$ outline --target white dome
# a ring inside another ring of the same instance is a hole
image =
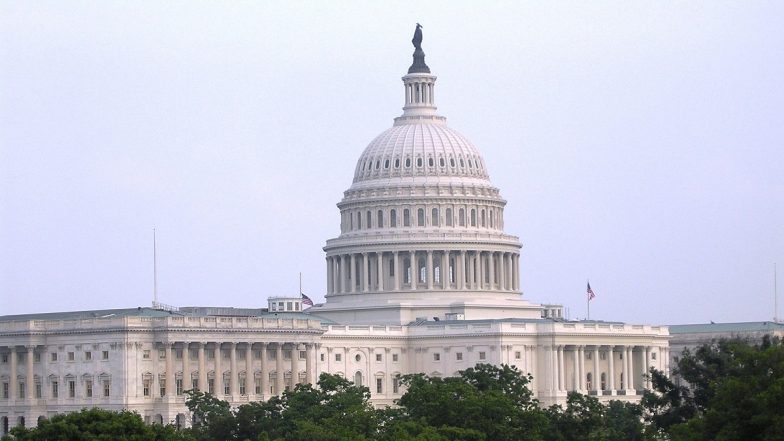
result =
[[[434,123],[409,123],[396,125],[377,136],[366,148],[358,160],[353,183],[394,177],[429,176],[437,177],[446,176],[470,177],[488,180],[489,177],[482,156],[469,140],[459,133],[440,122]]]

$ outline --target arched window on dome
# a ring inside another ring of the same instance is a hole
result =
[[[383,212],[382,210],[378,210],[377,213],[377,226],[378,228],[382,228],[384,227],[383,222]]]
[[[481,212],[481,227],[486,227],[486,214],[485,209],[482,209]]]
[[[366,213],[366,228],[368,229],[372,228],[371,216],[371,212],[369,209]]]
[[[431,225],[434,226],[439,226],[439,209],[437,208],[433,208],[431,214]]]
[[[426,283],[427,281],[427,269],[426,265],[425,260],[424,258],[420,258],[417,262],[418,266],[419,280],[420,283]]]
[[[380,160],[376,160],[375,167],[375,168],[377,171],[380,167]]]
[[[466,225],[465,209],[460,207],[459,211],[458,219],[459,223],[459,226],[463,227],[467,226]]]
[[[455,258],[451,257],[450,256],[448,266],[449,264],[449,283],[455,283],[455,279],[454,275],[455,267],[456,263]]]
[[[394,209],[393,208],[390,212],[390,227],[394,228],[397,227],[397,223],[396,210]]]
[[[465,167],[465,164],[463,158],[460,158],[460,167],[463,168]]]
[[[417,160],[417,167],[420,168],[423,166],[423,159],[420,157],[418,157]]]
[[[491,208],[491,210],[489,210],[489,220],[490,228],[494,228],[494,223],[495,225],[494,218],[494,212]]]
[[[472,208],[471,211],[471,225],[472,227],[476,227],[476,209]]]
[[[433,167],[434,165],[434,159],[431,157],[428,158],[428,163],[429,167]]]
[[[446,226],[450,227],[454,225],[453,224],[452,209],[447,207],[445,217],[445,222]]]
[[[403,226],[405,227],[409,227],[411,226],[410,217],[410,210],[408,209],[404,209],[403,214]]]
[[[440,263],[435,263],[434,270],[434,276],[433,274],[434,283],[439,283],[441,282],[440,273],[441,273],[440,268]]]
[[[394,168],[397,169],[400,167],[400,159],[398,158],[396,158],[394,164]]]
[[[362,226],[362,216],[361,212],[357,212],[357,229],[360,230],[361,230]]]
[[[389,169],[390,164],[389,159],[386,159],[384,163],[384,167],[385,169]]]
[[[445,167],[445,161],[443,157],[440,157],[439,160],[439,164],[441,168]]]
[[[394,277],[395,275],[394,266],[395,268],[394,261],[394,256],[393,258],[389,260],[389,275],[390,277]]]
[[[421,227],[425,227],[425,216],[424,209],[420,208],[417,211],[417,225]]]
[[[405,162],[405,166],[406,168],[410,168],[411,166],[411,158],[406,158]]]
[[[353,230],[354,228],[354,218],[353,213],[348,213],[349,217],[350,230]]]
[[[450,165],[453,169],[455,166],[455,162],[454,158],[450,157]]]

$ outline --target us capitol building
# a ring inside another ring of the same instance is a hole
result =
[[[397,375],[420,372],[433,376],[451,376],[478,363],[510,364],[533,376],[532,390],[543,404],[564,403],[568,392],[573,390],[607,399],[638,400],[646,383],[643,373],[651,366],[668,371],[668,328],[663,326],[634,325],[618,322],[565,320],[560,306],[537,304],[524,299],[520,290],[519,239],[504,231],[504,198],[492,184],[482,154],[464,136],[449,127],[435,106],[435,77],[425,63],[419,26],[414,36],[414,62],[402,79],[405,99],[402,115],[364,149],[356,165],[353,182],[340,202],[340,236],[326,241],[326,303],[304,308],[301,296],[271,297],[266,308],[252,309],[200,307],[172,308],[153,307],[4,316],[0,320],[0,435],[17,425],[34,426],[39,418],[89,407],[137,411],[148,423],[190,424],[184,390],[205,390],[235,405],[271,397],[301,382],[315,382],[322,371],[340,375],[369,388],[376,406],[392,405],[403,393]]]

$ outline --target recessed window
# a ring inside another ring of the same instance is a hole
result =
[[[460,159],[460,166],[461,168],[464,167],[464,161],[461,157]]]
[[[342,360],[342,354],[338,354],[340,353],[336,354],[335,355],[335,361],[337,362],[341,362]]]
[[[86,351],[84,354],[84,357],[85,361],[89,361],[92,360],[92,353],[90,351]]]
[[[67,357],[68,361],[74,361],[75,359],[75,353],[73,352],[68,352]]]
[[[656,352],[652,352],[651,355],[652,360],[656,360],[657,358],[657,354]]]
[[[455,162],[454,158],[450,158],[450,165],[453,169],[455,166]]]
[[[410,168],[411,166],[411,160],[410,158],[406,158],[405,165],[406,168]]]
[[[109,358],[109,351],[102,351],[102,360],[108,360]]]
[[[463,359],[463,353],[461,352],[457,352],[456,355],[456,360],[458,361],[462,361]]]
[[[431,214],[431,225],[434,226],[439,226],[439,212],[438,208],[433,208]]]
[[[434,165],[434,160],[431,156],[428,161],[428,165],[431,167],[435,166]]]
[[[434,353],[433,356],[433,360],[436,361],[440,361],[440,353]]]
[[[381,378],[377,378],[376,381],[376,392],[378,393],[382,393],[383,391],[383,379]]]
[[[379,228],[383,228],[383,212],[382,210],[378,210],[377,213],[377,227]]]
[[[384,163],[384,167],[385,169],[389,169],[390,163],[388,159],[386,159]]]
[[[394,168],[399,168],[400,164],[400,160],[396,158],[394,164]]]
[[[378,170],[380,167],[380,160],[377,160],[375,165],[375,169]]]
[[[56,352],[52,352],[50,355],[50,359],[52,362],[56,362],[58,358],[58,353]]]
[[[357,228],[358,230],[362,228],[362,215],[359,211],[357,214]]]
[[[417,158],[417,167],[421,168],[423,165],[423,161],[421,157],[419,158]]]
[[[392,209],[390,212],[390,227],[397,227],[396,209]]]
[[[410,225],[410,210],[408,209],[404,209],[403,214],[403,223],[404,227],[409,227]]]
[[[453,226],[453,222],[452,209],[447,207],[445,215],[445,220],[446,226]]]
[[[465,209],[461,208],[459,210],[458,221],[459,219],[459,226],[466,226],[465,211]]]
[[[392,354],[392,361],[394,362],[398,362],[398,358],[399,358],[398,354]]]
[[[468,159],[468,165],[469,169],[472,169],[473,167],[473,163],[471,159]]]
[[[486,358],[486,353],[484,351],[480,351],[479,354],[479,359],[481,360],[485,360]]]
[[[521,352],[519,351],[515,351],[515,359],[519,360],[520,358],[521,360]]]
[[[442,156],[439,160],[440,165],[441,167],[445,167],[445,161],[443,157]]]
[[[376,359],[377,362],[381,362],[382,360],[382,354],[377,354],[375,355]]]
[[[371,212],[368,210],[366,213],[366,226],[369,230],[370,229],[372,225],[371,222]]]
[[[421,227],[425,227],[425,218],[424,209],[420,208],[417,211],[417,225]]]

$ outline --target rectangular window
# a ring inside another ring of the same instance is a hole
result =
[[[166,357],[166,350],[164,349],[159,349],[159,353],[158,355],[159,359],[165,359]]]
[[[656,360],[656,356],[657,356],[656,352],[652,352],[651,355],[652,360]]]
[[[447,208],[446,211],[446,215],[445,222],[446,226],[450,226],[449,227],[453,226],[453,221],[452,210],[451,208]]]
[[[85,351],[84,356],[85,361],[89,361],[92,360],[92,353],[89,351]]]
[[[520,360],[521,358],[521,352],[519,351],[515,351],[515,358],[516,360]]]
[[[261,378],[255,378],[255,392],[258,396],[259,395],[262,393],[262,389]]]
[[[396,214],[396,210],[392,209],[390,213],[390,227],[394,228],[397,227],[397,221]]]
[[[230,395],[231,393],[230,384],[227,383],[229,382],[224,382],[224,395]]]
[[[403,214],[403,223],[404,227],[409,227],[411,223],[410,220],[410,210],[408,209],[404,209]]]
[[[109,358],[109,351],[102,351],[102,360],[108,360]]]
[[[606,360],[607,356],[607,353],[605,352],[600,352],[600,360]]]
[[[144,380],[143,383],[143,395],[144,397],[148,397],[150,396],[151,386],[151,380]]]
[[[9,387],[10,387],[8,382],[3,382],[2,385],[2,398],[4,399],[8,399],[9,397]]]
[[[160,394],[159,395],[160,397],[164,397],[166,394],[166,383],[165,379],[159,379],[159,390]]]
[[[480,351],[479,354],[479,359],[481,360],[485,360],[486,358],[486,353],[484,351]]]
[[[463,356],[462,352],[457,352],[456,355],[456,359],[457,361],[461,361],[463,360]]]
[[[41,353],[39,352],[35,352],[33,356],[33,361],[37,363],[41,361]]]
[[[434,353],[433,356],[433,360],[436,361],[440,361],[440,353]]]
[[[459,210],[458,221],[459,219],[459,226],[463,226],[462,227],[466,226],[465,217],[465,209],[461,208]]]
[[[375,354],[376,362],[381,362],[382,360],[382,354]]]
[[[19,382],[19,387],[18,394],[20,399],[24,399],[25,397],[25,386],[26,386],[25,382]]]
[[[109,397],[110,395],[111,390],[110,385],[110,381],[108,380],[104,380],[103,383],[103,396],[105,397]]]
[[[592,352],[586,352],[586,359],[591,360],[592,358]]]
[[[342,354],[341,354],[337,353],[339,354],[335,354],[335,360],[336,362],[340,362],[342,359]]]
[[[383,379],[381,378],[377,378],[376,381],[376,393],[382,393],[383,391]]]
[[[398,354],[392,354],[392,361],[394,362],[398,362]]]
[[[4,364],[8,363],[9,357],[10,356],[6,353],[2,353],[4,354],[0,354],[0,363]]]
[[[89,398],[92,397],[93,389],[93,387],[92,380],[87,380],[85,383],[85,396]]]
[[[212,394],[216,393],[213,391],[215,390],[214,385],[215,387],[214,379],[208,379],[208,393]]]
[[[59,385],[58,381],[52,381],[51,386],[51,392],[52,398],[58,398],[59,396]]]
[[[307,357],[306,351],[299,351],[299,359],[301,360],[305,360]]]
[[[399,379],[397,378],[393,378],[392,383],[393,389],[393,393],[397,394],[398,392],[399,394]]]
[[[55,362],[57,361],[58,357],[58,356],[57,352],[52,352],[50,355],[50,361]]]
[[[70,361],[74,361],[75,359],[75,353],[73,352],[68,352],[67,356],[67,360]]]
[[[42,385],[39,381],[38,383],[35,383],[35,397],[40,399],[41,397],[42,399]]]
[[[242,395],[246,395],[246,391],[245,382],[243,378],[240,378],[239,385],[239,394]]]
[[[183,350],[179,349],[176,349],[175,352],[175,359],[177,360],[181,360],[183,357]]]
[[[321,353],[320,356],[320,361],[323,362],[325,361],[325,354]]]
[[[214,359],[215,357],[215,349],[209,349],[205,351],[208,359]]]
[[[69,380],[68,383],[68,397],[71,398],[75,398],[75,394],[76,384],[75,380]]]
[[[291,360],[292,356],[292,350],[284,350],[283,352],[284,360]]]
[[[150,359],[151,355],[150,350],[143,350],[143,359]]]
[[[182,378],[178,378],[175,380],[176,394],[177,395],[179,396],[183,394],[183,380]]]
[[[191,390],[199,390],[199,388],[198,379],[194,378],[192,378],[191,386]]]
[[[420,208],[417,211],[417,226],[422,227],[426,226],[425,225],[425,214],[424,209]]]
[[[256,351],[254,351],[254,358],[257,359],[261,359],[262,353],[262,351],[258,350]]]
[[[236,358],[239,360],[245,360],[246,358],[246,351],[236,351]]]

